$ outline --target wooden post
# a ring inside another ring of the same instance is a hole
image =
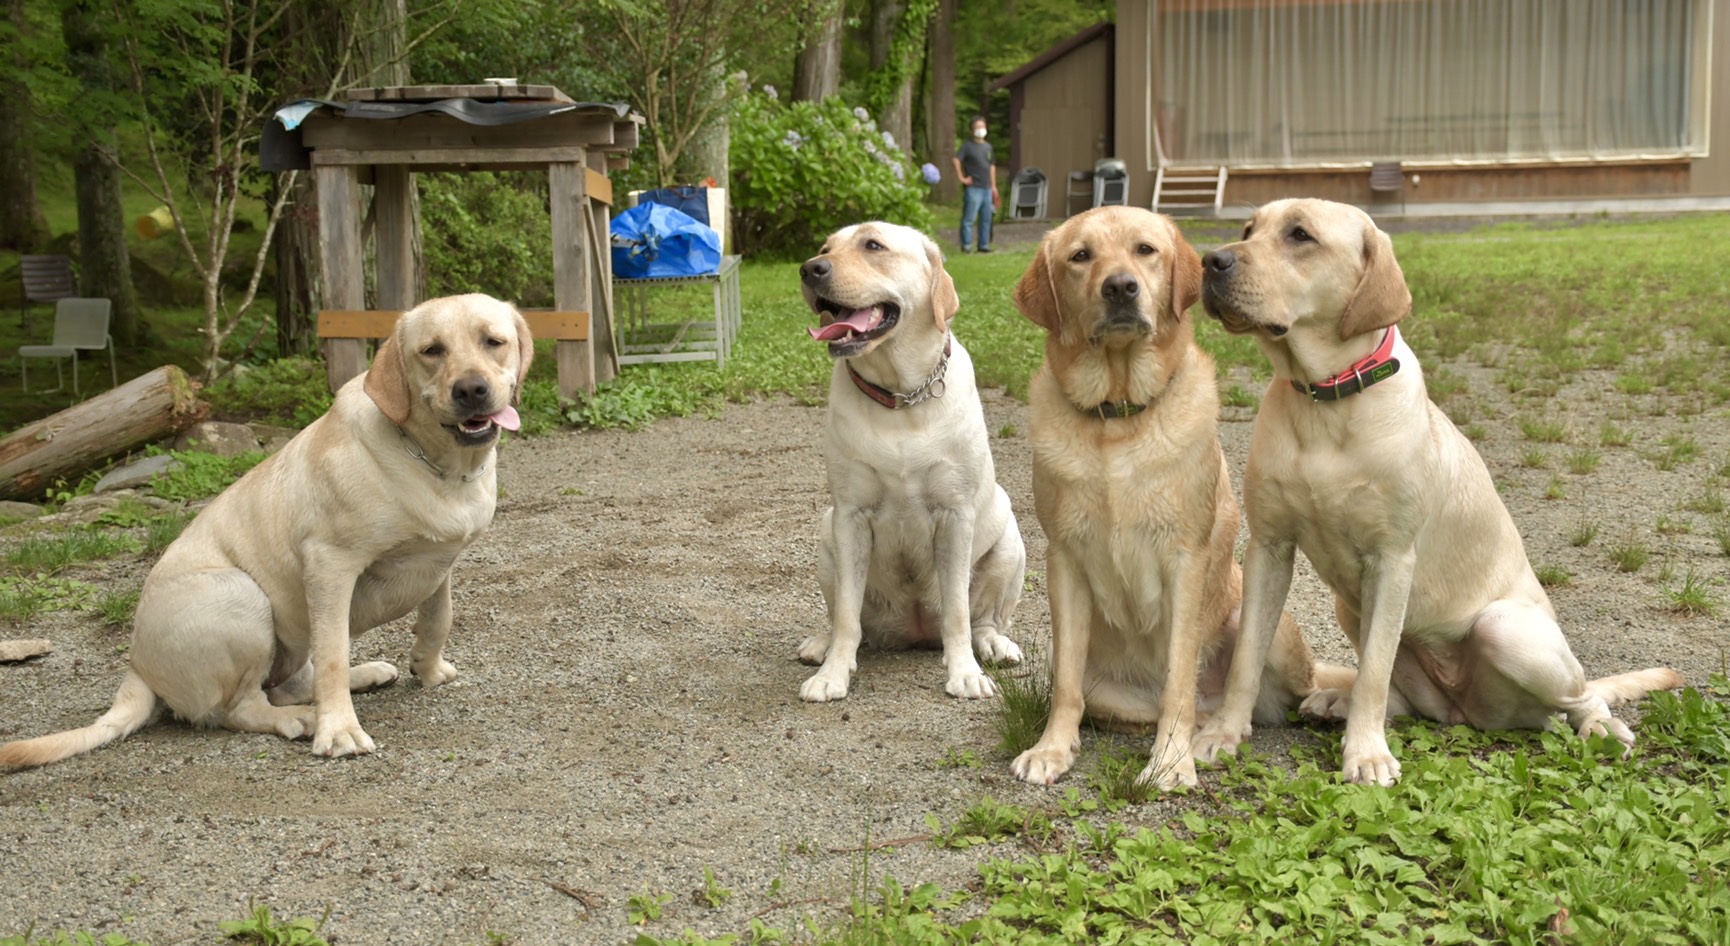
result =
[[[412,241],[414,228],[412,191],[413,179],[409,169],[402,165],[379,165],[374,168],[374,200],[377,290],[377,307],[382,310],[409,310],[416,302],[414,260]]]
[[[604,199],[592,193],[589,197],[590,251],[593,260],[591,298],[591,336],[595,345],[597,368],[603,381],[617,376],[619,369],[618,353],[614,328],[610,226],[610,194]],[[607,154],[592,149],[587,155],[587,168],[603,177],[606,173]]]
[[[358,311],[365,308],[360,229],[357,169],[351,166],[316,166],[315,170],[319,208],[319,242],[325,308]],[[350,379],[366,370],[366,342],[358,339],[330,339],[323,342],[329,385],[334,392]]]
[[[584,309],[590,307],[593,277],[587,236],[588,218],[584,161],[553,163],[549,165],[549,195],[552,224],[555,308],[566,311]],[[593,393],[598,381],[595,348],[591,341],[559,340],[555,348],[560,394],[573,398],[579,393]],[[611,324],[602,324],[603,312],[592,312],[590,338],[611,337]]]

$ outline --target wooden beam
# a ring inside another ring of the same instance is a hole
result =
[[[380,339],[389,336],[402,312],[398,310],[323,310],[318,313],[317,330],[319,337],[329,339]],[[521,311],[535,339],[545,339],[580,341],[589,339],[591,315],[586,311],[570,311],[526,309]]]
[[[612,183],[605,174],[593,168],[596,157],[600,158],[604,165],[604,156],[597,154],[589,156],[590,169],[586,169],[586,187],[589,198],[602,204],[610,206],[614,203],[614,192]]]
[[[348,167],[314,168],[318,203],[319,247],[324,301],[336,308],[359,309],[364,306],[364,292],[358,186],[355,169]],[[366,345],[361,340],[337,338],[324,342],[328,384],[333,392],[366,369]]]
[[[586,166],[579,162],[549,164],[549,201],[552,221],[554,286],[555,306],[562,310],[574,310],[591,304],[591,271],[587,234]],[[560,393],[568,397],[593,393],[599,380],[594,349],[589,341],[559,341],[556,350]],[[595,326],[594,332],[610,331],[609,326]]]
[[[414,263],[413,242],[415,227],[415,199],[412,175],[406,166],[395,165],[376,166],[373,212],[375,224],[375,267],[377,304],[384,309],[405,310],[417,303],[415,293],[416,275]]]
[[[502,170],[521,169],[540,170],[551,162],[581,160],[584,148],[570,146],[531,148],[468,148],[364,149],[328,148],[311,151],[313,167],[353,165],[363,166],[386,165],[414,166],[423,171],[437,168]]]
[[[304,144],[313,150],[330,149],[397,151],[452,149],[463,151],[494,149],[613,146],[616,117],[609,109],[596,112],[574,111],[535,120],[495,126],[470,125],[447,115],[417,114],[397,119],[353,119],[316,111],[301,125]]]

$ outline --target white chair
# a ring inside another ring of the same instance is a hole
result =
[[[74,376],[74,394],[79,395],[78,354],[79,350],[98,351],[106,348],[110,355],[112,386],[117,386],[117,372],[113,339],[108,330],[111,313],[111,300],[104,298],[83,298],[69,297],[56,301],[53,339],[51,344],[22,346],[18,349],[23,370],[23,388],[28,392],[27,358],[56,358],[57,390],[64,388],[60,359],[71,357]]]

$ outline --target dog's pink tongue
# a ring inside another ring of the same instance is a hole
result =
[[[507,405],[503,410],[490,416],[490,420],[500,427],[514,432],[520,429],[520,416],[515,408]]]
[[[876,327],[883,319],[881,306],[874,306],[868,309],[857,310],[825,326],[807,328],[813,340],[830,341],[842,338],[853,333],[864,333]]]

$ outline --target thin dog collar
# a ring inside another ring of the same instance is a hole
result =
[[[942,354],[932,374],[922,383],[907,393],[892,392],[863,378],[849,362],[847,366],[851,378],[858,389],[871,399],[891,410],[912,406],[929,399],[940,399],[945,394],[946,386],[943,378],[952,349],[952,335],[947,335]]]
[[[445,479],[447,475],[445,470],[432,462],[420,446],[399,424],[398,428],[405,451],[410,456],[423,462],[441,480]],[[485,463],[469,474],[464,474],[459,477],[465,484],[481,477],[487,468]]]
[[[1337,401],[1358,393],[1368,387],[1397,373],[1401,364],[1392,354],[1398,337],[1397,326],[1389,326],[1376,349],[1346,369],[1312,386],[1291,379],[1292,388],[1302,394],[1308,394],[1313,401]]]
[[[1082,413],[1098,416],[1102,419],[1113,419],[1130,417],[1140,413],[1147,409],[1147,405],[1124,400],[1117,402],[1103,402],[1091,408],[1082,409]]]

